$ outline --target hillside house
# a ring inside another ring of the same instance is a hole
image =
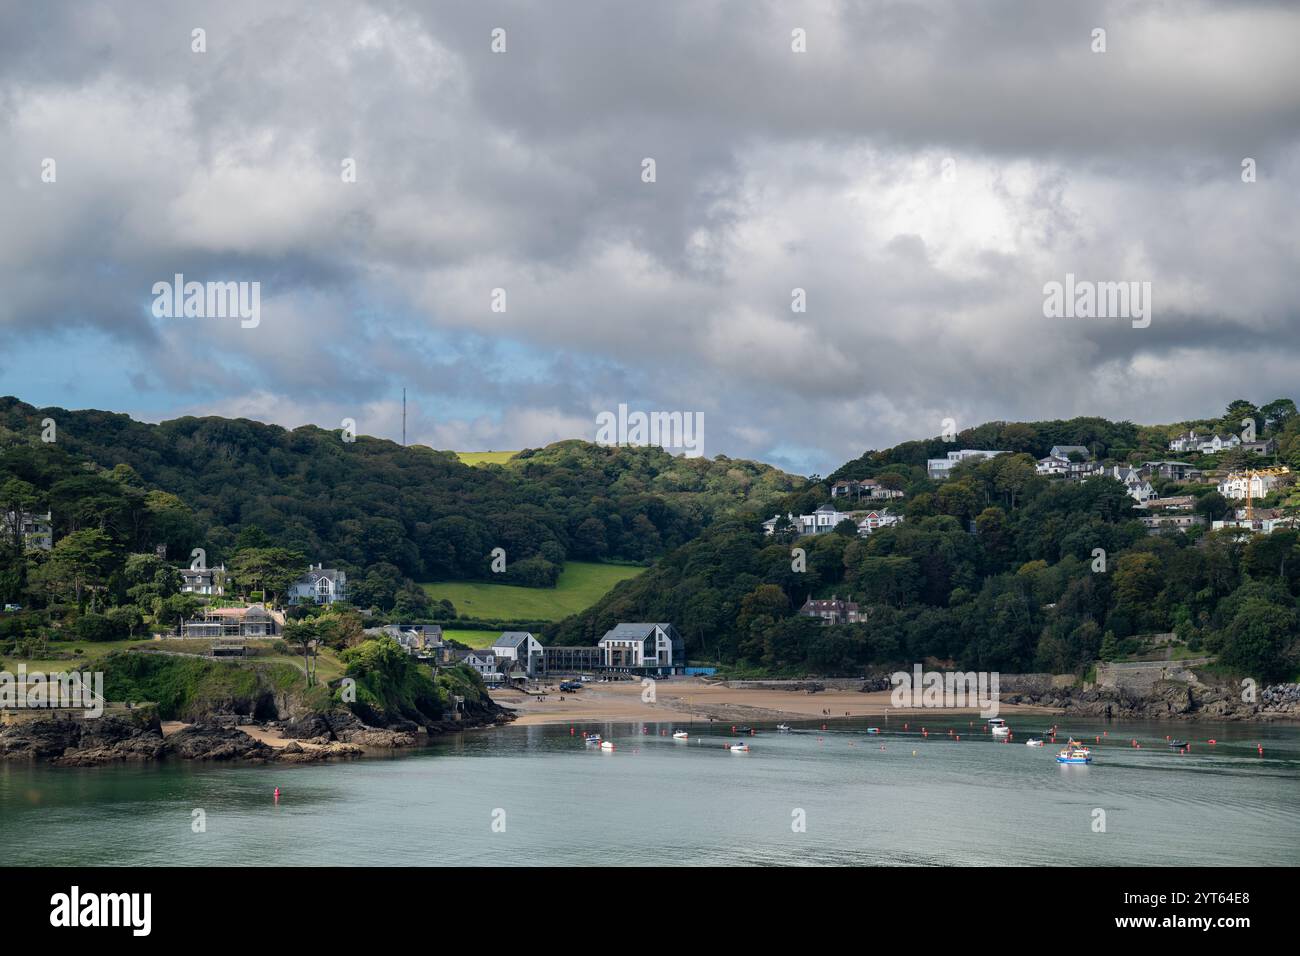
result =
[[[1219,493],[1229,500],[1242,500],[1247,498],[1249,489],[1249,497],[1256,499],[1263,498],[1280,484],[1280,476],[1259,474],[1248,476],[1242,473],[1231,473],[1217,484]]]
[[[1198,434],[1190,430],[1186,433],[1178,436],[1169,442],[1169,450],[1174,452],[1183,453],[1199,451],[1201,446],[1210,441],[1213,436],[1209,435]]]
[[[945,458],[927,460],[927,473],[931,479],[944,480],[950,475],[953,468],[965,462],[983,460],[1010,453],[1006,451],[973,449],[962,449],[948,452]]]
[[[1072,461],[1072,456],[1076,457],[1081,461],[1087,461],[1091,459],[1092,455],[1086,446],[1076,445],[1055,445],[1050,449],[1048,457],[1063,459],[1068,461]]]
[[[319,604],[330,604],[347,599],[347,580],[345,571],[333,569],[324,569],[320,563],[309,568],[307,572],[290,586],[287,597],[290,604],[314,603]]]
[[[857,623],[865,619],[865,614],[856,602],[851,601],[851,594],[848,600],[842,600],[835,596],[830,599],[813,599],[809,597],[797,612],[803,616],[820,618],[824,626]]]
[[[1213,522],[1211,530],[1238,529],[1268,534],[1280,529],[1294,529],[1300,526],[1300,517],[1284,515],[1280,509],[1254,509],[1253,519],[1248,519],[1244,508],[1235,509],[1231,518]]]
[[[1180,481],[1195,481],[1201,478],[1202,472],[1190,463],[1181,461],[1148,461],[1143,463],[1140,473],[1148,477],[1160,477]]]
[[[902,516],[885,511],[869,511],[858,523],[858,532],[860,536],[866,536],[878,529],[900,523],[903,519]]]
[[[207,609],[202,617],[183,622],[180,630],[182,639],[220,639],[224,640],[274,637],[282,634],[285,622],[284,615],[258,603],[244,607]]]
[[[182,579],[181,593],[209,596],[224,596],[225,592],[226,570],[224,564],[216,568],[182,568],[179,572]]]
[[[44,514],[24,512],[18,514],[18,534],[23,551],[39,550],[50,551],[53,546],[53,536],[52,513],[48,511]],[[7,511],[0,514],[0,518],[6,538],[13,540],[15,534],[13,513]]]

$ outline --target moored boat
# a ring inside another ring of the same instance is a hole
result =
[[[1011,730],[1004,719],[1000,718],[991,718],[988,722],[993,738],[1004,738],[1010,736]]]
[[[600,744],[600,749],[606,751],[612,751],[616,749],[615,744],[611,741],[602,741]]]
[[[778,724],[776,728],[778,732],[786,733],[790,732],[791,729],[789,725],[782,724]]]
[[[1059,752],[1056,759],[1058,763],[1067,764],[1091,764],[1091,757],[1089,748],[1075,742],[1071,739],[1065,748]]]
[[[599,744],[601,741],[601,735],[597,733],[588,734],[584,733],[583,738],[585,743],[592,745]]]
[[[751,750],[748,745],[742,742],[743,743],[734,744],[729,747],[730,751],[734,753],[747,753]]]
[[[1041,739],[1036,738],[1032,738],[1026,741],[1026,746],[1033,747],[1043,747],[1045,742]]]
[[[687,739],[689,735],[687,731],[677,731],[672,734],[673,739]]]

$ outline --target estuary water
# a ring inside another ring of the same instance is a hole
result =
[[[1054,718],[1018,718],[1014,743],[997,743],[964,717],[891,720],[880,734],[867,733],[867,723],[797,724],[789,734],[758,724],[747,755],[729,751],[730,728],[696,724],[599,724],[507,727],[466,732],[396,756],[308,766],[239,766],[184,763],[80,769],[0,764],[0,856],[7,865],[635,865],[774,864],[815,865],[1300,865],[1300,726],[1072,721],[1043,749],[1022,745]],[[1054,760],[1068,733],[1094,746],[1094,764],[1064,767]],[[581,730],[596,730],[617,745],[612,753],[583,745]],[[1186,754],[1167,749],[1168,733],[1191,742]],[[692,733],[686,742],[668,736],[678,728]]]

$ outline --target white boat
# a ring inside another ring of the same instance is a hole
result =
[[[616,749],[615,744],[611,741],[602,741],[600,744],[600,749],[606,751],[612,751]]]
[[[1036,738],[1032,738],[1026,741],[1026,746],[1033,747],[1044,747],[1044,741]]]
[[[777,727],[778,732],[786,733],[790,732],[791,729],[789,725],[782,724],[778,724]]]
[[[1004,719],[1000,718],[993,718],[988,721],[993,738],[1004,738],[1010,736],[1011,730]]]
[[[599,744],[601,741],[601,735],[596,733],[591,734],[584,734],[584,743],[591,745]]]
[[[689,736],[688,732],[684,731],[677,731],[672,734],[673,739],[687,739]]]
[[[729,747],[730,751],[736,753],[747,753],[751,750],[748,745],[744,743],[737,743],[739,744],[734,744]]]

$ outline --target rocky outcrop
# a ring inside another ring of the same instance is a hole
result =
[[[275,758],[275,749],[257,740],[238,729],[211,724],[195,724],[166,737],[166,748],[169,754],[181,759],[211,761],[226,761],[235,760],[264,762]]]
[[[99,719],[89,720],[58,718],[25,720],[0,730],[0,759],[24,761],[45,761],[74,765],[93,765],[130,760],[141,761],[157,760],[163,755],[163,739],[160,725],[155,717],[105,715]]]
[[[1273,685],[1257,692],[1254,701],[1247,700],[1242,688],[1229,685],[1209,685],[1178,680],[1159,680],[1145,693],[1123,688],[1057,688],[1039,692],[1002,695],[1002,703],[1027,704],[1059,710],[1065,714],[1109,718],[1195,720],[1257,720],[1300,719],[1300,684]]]

